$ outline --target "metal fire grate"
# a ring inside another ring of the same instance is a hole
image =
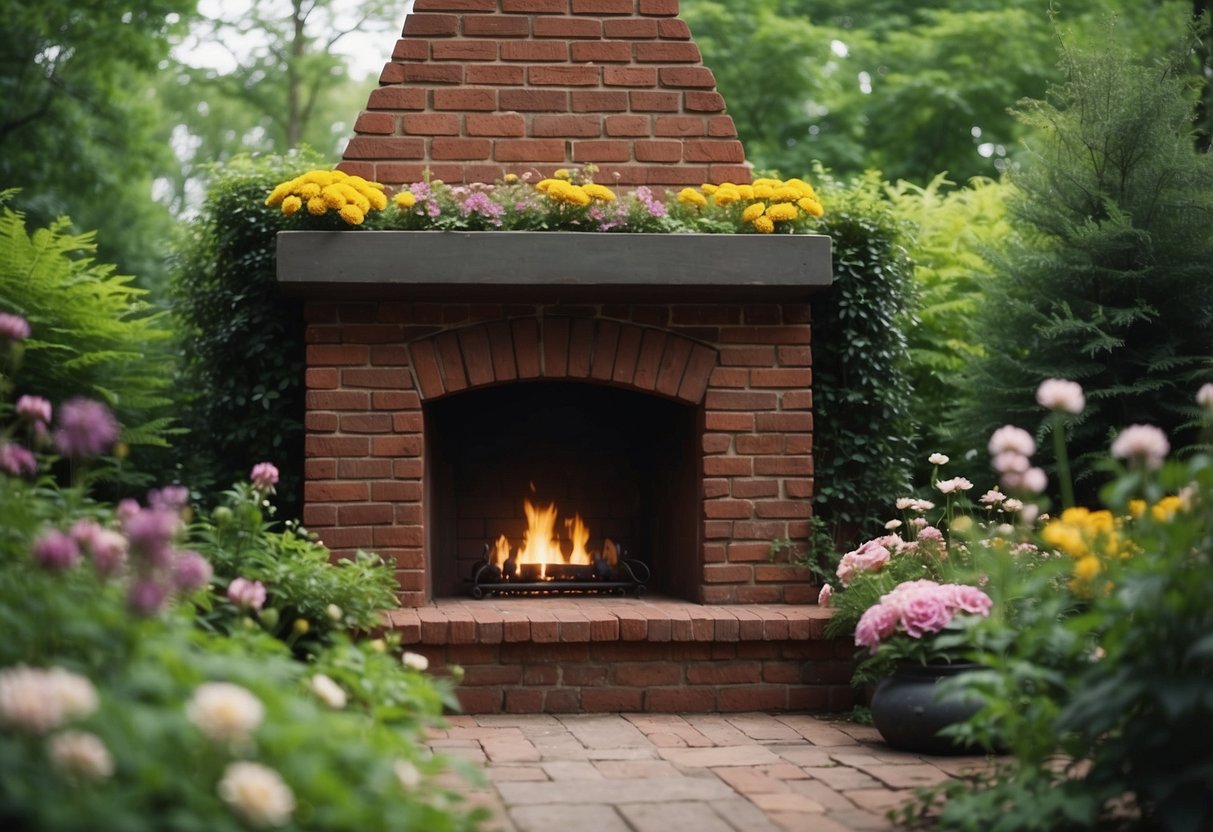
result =
[[[651,570],[643,562],[626,558],[622,548],[614,565],[596,554],[593,564],[547,564],[545,570],[538,564],[517,564],[512,557],[500,566],[492,562],[492,547],[485,543],[484,560],[478,564],[473,576],[471,593],[474,599],[507,595],[523,595],[546,596],[587,594],[622,595],[632,594],[638,597],[644,594]]]

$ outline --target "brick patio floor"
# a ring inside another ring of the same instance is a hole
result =
[[[465,759],[482,767],[490,787],[469,793],[471,802],[491,808],[495,832],[788,832],[836,832],[840,830],[886,830],[894,828],[885,813],[907,800],[918,786],[931,785],[991,763],[984,757],[927,757],[888,748],[873,728],[841,720],[796,714],[747,713],[726,715],[490,715],[450,717],[448,730],[432,732],[428,743],[437,753]],[[447,784],[467,790],[465,782],[453,777]]]

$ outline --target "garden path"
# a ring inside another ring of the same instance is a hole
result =
[[[893,829],[885,813],[906,801],[917,787],[931,785],[992,763],[982,756],[933,757],[900,752],[888,747],[873,728],[833,718],[796,714],[745,713],[701,715],[608,714],[573,715],[465,715],[450,717],[448,729],[431,733],[428,743],[436,752],[470,761],[486,775],[487,787],[470,792],[471,802],[491,808],[494,832],[562,832],[586,828],[599,832],[828,832]],[[453,775],[447,784],[466,792],[467,784]]]

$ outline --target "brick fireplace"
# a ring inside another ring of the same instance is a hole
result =
[[[828,238],[487,232],[287,232],[279,239],[279,280],[308,298],[305,523],[339,556],[372,549],[396,564],[401,608],[388,616],[412,649],[466,670],[460,698],[469,710],[727,710],[847,707],[850,649],[825,640],[809,573],[771,554],[773,542],[807,538],[812,494],[811,294],[831,279]],[[430,175],[451,182],[493,181],[508,173],[549,175],[558,167],[595,162],[599,181],[623,188],[749,180],[740,143],[674,0],[419,0],[347,147],[341,168],[397,187]],[[646,598],[468,598],[469,582],[486,544],[502,533],[518,537],[526,496],[585,518],[595,546],[610,536],[653,573]]]

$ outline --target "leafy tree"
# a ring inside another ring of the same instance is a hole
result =
[[[30,393],[59,403],[72,396],[86,396],[107,402],[123,425],[122,440],[133,447],[135,472],[141,470],[148,449],[166,446],[171,427],[167,378],[162,368],[170,364],[168,320],[148,304],[145,291],[132,286],[132,277],[116,274],[114,267],[95,261],[94,233],[72,234],[67,218],[28,233],[24,215],[7,206],[12,192],[0,192],[0,310],[25,316],[33,333],[25,345],[21,370],[15,379],[18,393]],[[124,478],[139,480],[138,475],[127,471]]]
[[[994,262],[977,325],[987,351],[966,372],[968,396],[956,419],[956,430],[978,448],[992,429],[1008,421],[1030,428],[1041,422],[1032,391],[1046,377],[1078,380],[1086,389],[1087,409],[1072,424],[1071,449],[1080,456],[1080,472],[1092,488],[1092,461],[1106,449],[1110,433],[1134,423],[1152,423],[1166,431],[1177,449],[1196,443],[1194,393],[1213,372],[1213,157],[1194,151],[1192,139],[1193,89],[1182,69],[1187,50],[1176,50],[1169,61],[1147,66],[1134,61],[1112,29],[1099,50],[1081,50],[1063,42],[1061,63],[1066,79],[1046,100],[1025,101],[1016,112],[1034,132],[1023,168],[1011,178],[1016,188],[1007,207],[1015,232]]]
[[[194,0],[126,0],[78,2],[71,0],[0,0],[0,150],[0,187],[21,187],[15,201],[38,227],[70,214],[82,229],[97,229],[100,257],[138,275],[146,283],[154,283],[172,219],[163,207],[151,201],[151,183],[156,167],[172,161],[166,144],[150,140],[161,113],[145,93],[151,76],[168,53],[168,34],[194,10]]]
[[[182,42],[181,57],[163,76],[157,90],[164,107],[177,116],[162,127],[164,141],[171,141],[180,159],[176,170],[168,171],[163,180],[172,203],[178,210],[197,206],[207,165],[230,160],[243,152],[283,153],[306,144],[325,154],[335,154],[352,131],[353,119],[378,79],[353,75],[338,50],[349,36],[359,31],[383,31],[385,47],[390,44],[390,28],[399,27],[404,15],[401,4],[387,0],[279,0],[247,4],[243,9],[227,3],[219,14],[202,19]],[[201,47],[226,53],[222,61],[206,63],[190,55]]]
[[[304,154],[288,157],[237,158],[216,172],[199,216],[189,224],[174,259],[172,284],[173,310],[180,331],[183,365],[176,385],[184,401],[182,417],[193,438],[180,461],[186,480],[203,492],[215,493],[229,482],[247,477],[251,462],[272,460],[283,474],[280,489],[283,508],[289,512],[297,509],[302,478],[303,434],[304,327],[301,301],[283,296],[276,281],[276,233],[286,228],[289,220],[279,209],[266,207],[263,201],[275,185],[321,164],[314,156]]]

